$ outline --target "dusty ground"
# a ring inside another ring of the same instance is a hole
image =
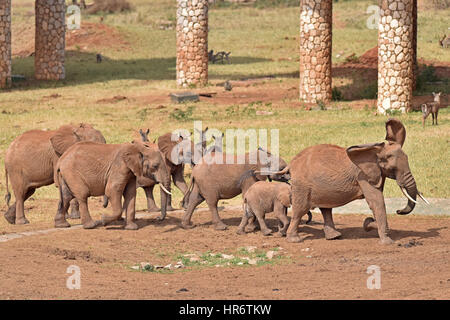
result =
[[[300,226],[303,242],[299,244],[288,244],[284,238],[264,237],[258,232],[241,236],[235,234],[242,213],[225,209],[219,214],[230,227],[227,231],[216,231],[209,223],[211,215],[205,210],[194,213],[193,220],[198,226],[191,231],[178,228],[182,212],[171,212],[163,223],[156,222],[157,213],[151,213],[138,220],[140,229],[136,231],[121,230],[119,226],[103,227],[93,230],[74,229],[54,232],[49,234],[27,236],[0,243],[0,299],[361,299],[450,299],[450,293],[450,221],[450,217],[398,216],[389,216],[391,235],[397,244],[389,246],[379,245],[375,230],[367,233],[362,230],[363,215],[335,215],[336,226],[343,234],[342,240],[326,241],[323,237],[320,214],[314,214],[312,226]],[[199,255],[209,252],[239,255],[239,247],[256,246],[262,253],[278,247],[282,257],[259,265],[221,265],[221,267],[197,265],[171,271],[145,272],[134,270],[130,267],[145,262],[164,265],[178,262],[180,255],[195,253]],[[67,267],[75,264],[81,268],[81,290],[66,289]],[[370,264],[381,267],[381,290],[367,290],[366,282],[369,275],[365,272]],[[11,226],[4,234],[49,227],[52,221],[25,226]],[[101,204],[93,201],[92,212],[98,212]],[[276,221],[268,215],[269,225],[274,228]],[[31,221],[35,213],[32,208],[28,215]]]

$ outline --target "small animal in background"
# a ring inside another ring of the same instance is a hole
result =
[[[226,91],[230,91],[232,90],[232,86],[230,82],[230,81],[227,80],[224,84],[224,88]]]
[[[97,55],[96,53],[96,57],[97,63],[101,63],[103,59],[102,55],[98,53]]]
[[[230,57],[231,52],[229,52],[221,51],[215,54],[214,55],[214,50],[210,50],[208,53],[208,60],[214,64],[218,61],[221,61],[223,65],[225,59],[229,65],[231,62],[229,55]]]
[[[440,39],[439,42],[440,46],[444,48],[450,48],[450,36],[444,35],[444,36],[441,41]]]
[[[437,124],[435,125],[439,125],[437,120],[438,116],[438,112],[441,104],[440,97],[441,99],[441,92],[437,93],[437,94],[433,92],[434,100],[433,102],[426,103],[421,106],[422,111],[423,115],[422,124],[423,122],[423,127],[425,127],[425,121],[427,117],[428,117],[431,112],[432,115],[432,125]]]
[[[149,142],[148,135],[150,133],[150,129],[149,131],[148,127],[145,133],[141,128],[139,131],[141,138],[143,142]]]
[[[259,181],[252,185],[245,194],[243,198],[244,202],[243,203],[244,213],[237,232],[239,234],[245,234],[245,227],[247,224],[249,219],[256,217],[259,223],[262,234],[266,236],[271,235],[272,231],[265,223],[265,214],[273,211],[276,215],[279,221],[278,232],[278,236],[285,236],[289,224],[289,220],[287,216],[287,210],[291,205],[291,186],[286,183],[282,183],[263,181]],[[309,211],[307,224],[311,221],[312,217],[311,213]]]

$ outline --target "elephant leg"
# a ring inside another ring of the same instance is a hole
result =
[[[436,124],[435,123],[435,115],[436,114],[432,113],[432,125]]]
[[[382,192],[371,185],[366,181],[362,180],[358,181],[364,194],[366,200],[375,217],[377,223],[377,227],[380,240],[382,244],[391,244],[395,242],[388,236],[388,228],[386,210],[383,194]]]
[[[248,219],[247,226],[245,227],[245,231],[249,233],[254,232],[258,227],[255,221],[256,221],[256,217],[257,216],[253,215]]]
[[[61,185],[60,198],[58,206],[57,215],[56,213],[54,220],[56,229],[57,228],[63,228],[70,227],[70,224],[66,221],[67,212],[69,208],[71,201],[73,198],[73,196],[68,188],[66,183],[64,181],[60,181]],[[76,201],[77,205],[78,207],[78,201],[77,203]]]
[[[200,203],[204,201],[204,199],[200,193],[199,189],[197,184],[195,184],[192,190],[190,196],[189,194],[188,206],[185,213],[182,218],[182,221],[181,226],[186,229],[192,228],[194,227],[191,222],[192,214],[195,209]]]
[[[28,188],[25,193],[19,192],[15,193],[16,199],[16,207],[15,214],[16,212],[15,220],[15,224],[28,224],[29,222],[26,218],[24,212],[24,202],[35,193],[35,188]]]
[[[90,215],[88,208],[87,200],[87,196],[83,198],[77,198],[77,199],[79,203],[79,207],[81,219],[81,223],[82,223],[84,229],[92,229],[98,226],[102,222],[98,221],[94,221]]]
[[[254,210],[254,212],[260,226],[261,231],[264,236],[269,236],[271,233],[272,235],[272,230],[269,228],[267,226],[265,222],[265,213],[259,208],[258,208]]]
[[[213,224],[215,225],[215,229],[218,230],[225,230],[227,229],[227,225],[221,220],[219,215],[218,212],[217,203],[218,205],[218,199],[213,199],[215,200],[207,200],[207,202],[209,209],[211,213],[212,219]]]
[[[330,208],[320,208],[323,217],[324,223],[324,229],[325,237],[327,240],[331,240],[339,238],[342,234],[336,230],[333,219],[332,214],[332,209]]]
[[[129,181],[125,188],[124,193],[124,202],[123,207],[126,213],[126,224],[125,229],[128,230],[137,230],[138,228],[137,224],[135,222],[135,211],[136,189],[136,178],[134,178]]]
[[[153,195],[154,185],[147,187],[143,187],[144,191],[146,195],[148,212],[157,212],[161,211],[161,209],[157,207]]]
[[[435,115],[436,126],[437,124],[438,126],[438,110]]]
[[[184,166],[181,166],[180,168],[175,171],[172,175],[172,179],[175,185],[182,193],[184,195],[188,192],[188,187],[184,179],[183,173],[184,171]],[[171,202],[171,197],[172,196],[168,195],[168,211],[171,211],[176,210],[172,207]]]
[[[300,223],[303,216],[309,212],[310,206],[308,199],[309,190],[307,188],[300,186],[296,186],[292,185],[292,206],[293,216],[290,222],[287,232],[287,238],[286,238],[288,242],[300,242],[301,240],[298,234],[298,227]]]
[[[11,224],[15,224],[16,210],[16,204],[15,202],[10,206],[9,206],[8,210],[4,213],[4,217],[7,221],[7,222]]]
[[[77,200],[76,199],[72,199],[70,203],[70,214],[68,217],[71,219],[78,219],[80,218],[79,205]]]
[[[275,210],[276,212],[277,217],[279,221],[279,226],[277,234],[279,236],[286,236],[286,232],[288,228],[289,224],[289,219],[287,216],[287,208],[283,206],[282,209],[283,210]]]
[[[247,225],[248,221],[247,212],[244,211],[241,222],[236,233],[240,235],[242,235],[246,233],[245,230],[245,226]]]
[[[119,220],[122,216],[123,209],[122,204],[122,196],[125,192],[125,188],[122,192],[118,191],[116,191],[111,195],[107,195],[110,201],[113,214],[109,215],[102,215],[102,222],[104,226],[105,226],[111,223],[111,222]]]

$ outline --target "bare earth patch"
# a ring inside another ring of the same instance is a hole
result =
[[[224,209],[220,214],[229,227],[227,231],[217,231],[211,226],[209,211],[194,212],[193,220],[198,226],[192,230],[184,230],[179,227],[182,212],[170,213],[164,222],[156,222],[157,212],[137,221],[141,229],[134,231],[123,230],[120,225],[92,230],[77,229],[14,239],[0,244],[0,299],[192,299],[435,299],[450,299],[450,271],[447,264],[450,259],[450,221],[449,217],[397,216],[388,216],[392,237],[397,243],[390,246],[380,246],[375,230],[367,233],[362,230],[363,215],[335,215],[336,226],[343,234],[342,240],[326,241],[323,236],[321,216],[314,213],[312,225],[300,226],[303,243],[290,245],[284,238],[264,237],[258,232],[241,236],[235,235],[241,216],[241,211]],[[220,253],[228,257],[244,247],[253,247],[264,252],[281,247],[283,258],[274,263],[257,265],[231,265],[191,264],[179,269],[165,272],[145,272],[130,268],[144,261],[157,265],[175,263],[180,255],[200,255],[209,252]],[[381,267],[381,290],[368,290],[365,284],[369,275],[365,272],[371,264]],[[72,264],[81,268],[81,290],[66,289],[67,269]],[[269,215],[269,226],[274,228],[277,222]]]

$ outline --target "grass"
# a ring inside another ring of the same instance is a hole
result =
[[[171,0],[131,0],[133,11],[104,15],[103,23],[116,28],[129,45],[126,49],[91,46],[85,51],[81,46],[67,53],[66,80],[59,82],[35,82],[17,83],[12,90],[0,92],[0,167],[4,166],[4,153],[13,139],[25,131],[32,129],[54,129],[68,122],[88,122],[100,129],[109,143],[120,143],[139,137],[138,128],[150,128],[150,140],[177,128],[193,129],[192,120],[202,120],[204,125],[222,130],[238,128],[279,129],[280,153],[287,162],[302,149],[315,144],[328,143],[346,146],[383,140],[385,116],[373,116],[374,110],[368,107],[362,110],[350,110],[348,102],[336,101],[326,106],[327,111],[307,111],[298,106],[298,100],[286,98],[280,103],[265,103],[256,98],[253,102],[242,104],[212,104],[205,102],[180,106],[167,102],[160,108],[161,103],[150,98],[154,96],[165,99],[170,91],[176,90],[175,75],[175,32],[174,28],[160,29],[161,24],[175,20],[175,3]],[[269,76],[276,77],[265,81],[267,85],[285,90],[298,86],[298,8],[272,4],[278,1],[265,1],[271,5],[239,6],[211,7],[209,19],[209,48],[218,51],[231,51],[233,64],[227,65],[215,64],[209,66],[210,86],[225,80]],[[449,197],[448,180],[448,169],[450,130],[450,116],[448,108],[439,113],[439,126],[428,125],[422,130],[419,112],[396,116],[407,126],[407,137],[404,149],[409,156],[410,166],[422,192],[428,197]],[[334,4],[333,63],[343,62],[345,57],[353,53],[358,56],[377,44],[377,31],[365,28],[367,6],[378,1],[340,1]],[[419,11],[419,57],[427,60],[450,61],[450,52],[440,48],[436,41],[447,27],[448,10]],[[16,0],[13,5],[13,41],[19,41],[17,30],[22,26],[34,24],[33,0]],[[22,74],[31,79],[34,71],[33,57],[13,59],[13,74]],[[37,189],[34,199],[58,199],[56,187],[51,186]],[[385,190],[386,197],[400,197],[401,193],[393,180],[388,180]],[[144,193],[139,189],[137,207],[142,210],[146,207]],[[82,15],[82,21],[99,23],[100,15]],[[126,96],[126,100],[98,103],[103,99],[109,99],[118,95]],[[0,194],[5,194],[4,172],[0,169]],[[98,51],[107,59],[101,64],[97,64],[94,57]],[[176,206],[181,198],[179,190],[173,187]],[[370,84],[364,93],[372,98],[374,89]],[[272,111],[272,115],[258,116],[257,110]],[[428,94],[435,89],[426,85],[421,94]],[[239,197],[226,203],[235,204],[241,203]],[[48,98],[58,93],[60,98]],[[347,82],[358,82],[349,78]],[[335,55],[342,52],[340,59]]]

